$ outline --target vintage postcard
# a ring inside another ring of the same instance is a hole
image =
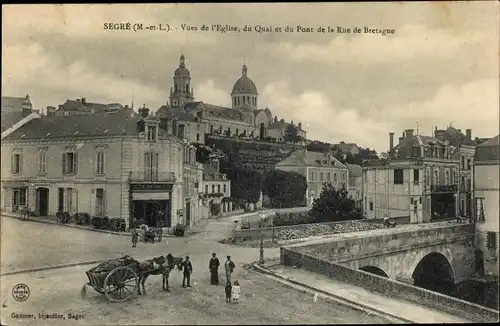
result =
[[[480,323],[498,322],[499,306],[499,89],[499,4],[496,0],[471,2],[279,3],[236,3],[3,5],[2,18],[0,324],[5,325],[103,325]]]

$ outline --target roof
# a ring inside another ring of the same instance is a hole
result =
[[[331,154],[322,153],[314,152],[303,150],[296,150],[287,157],[280,162],[276,164],[276,167],[283,166],[311,166],[336,167],[345,168],[347,167],[343,164]],[[330,159],[330,162],[335,162],[334,165],[328,164],[328,159]]]
[[[155,115],[158,117],[169,117],[176,118],[181,121],[196,122],[197,122],[197,117],[192,114],[181,109],[173,109],[166,105],[162,105],[156,112]]]
[[[26,95],[26,97],[16,97],[2,96],[1,99],[1,108],[2,112],[7,111],[21,111],[23,105],[27,100],[27,104],[31,104],[30,100],[29,99],[29,95]]]
[[[2,110],[1,115],[1,131],[2,133],[9,128],[19,121],[23,118],[23,114],[22,111],[17,111],[3,112]]]
[[[217,171],[215,167],[210,164],[203,164],[203,173],[206,174],[217,174],[220,172],[218,171]]]
[[[179,67],[175,70],[174,75],[176,77],[190,77],[190,73],[188,69],[185,66],[185,57],[182,53],[180,57],[180,62]]]
[[[195,102],[186,104],[185,109],[188,110],[198,109],[202,109],[209,112],[209,117],[220,117],[224,119],[240,121],[244,121],[241,112],[237,110],[230,108],[208,104],[201,102]]]
[[[94,111],[94,113],[99,113],[106,112],[110,106],[109,104],[105,104],[88,102],[85,101],[83,104],[81,100],[67,100],[64,104],[60,105],[59,106],[59,110],[72,111],[87,112],[91,113],[90,112]]]
[[[450,126],[445,130],[440,130],[436,129],[435,134],[436,132],[436,138],[438,138],[444,141],[444,140],[448,140],[450,144],[456,147],[458,147],[461,145],[475,146],[475,145],[474,141],[470,139],[464,134],[460,130]]]
[[[132,135],[137,133],[137,121],[142,120],[141,116],[136,114],[132,116],[121,113],[100,113],[92,115],[83,115],[43,117],[38,119],[33,119],[3,139],[5,141],[11,140],[28,139],[76,137],[104,135]]]
[[[474,159],[475,162],[498,161],[496,162],[500,162],[500,134],[480,144],[476,147]]]
[[[290,125],[292,125],[292,123],[286,122],[281,123],[281,122],[278,121],[278,122],[275,123],[275,122],[270,123],[267,128],[270,129],[285,129]],[[298,125],[293,124],[293,126],[298,130],[300,130],[305,131],[297,126]]]
[[[242,76],[238,79],[234,85],[232,90],[231,95],[241,93],[247,93],[258,94],[257,89],[254,83],[247,75],[247,66],[244,64],[242,68]]]
[[[349,169],[349,175],[353,177],[358,177],[362,176],[362,167],[359,165],[351,164],[347,164],[347,168]]]
[[[425,145],[429,145],[436,144],[444,146],[445,144],[444,142],[436,138],[431,137],[417,134],[404,138],[402,142],[396,145],[393,149],[393,151],[398,153],[398,156],[402,158],[411,157],[420,157],[421,155],[420,146]]]
[[[340,143],[335,145],[342,151],[350,151],[354,148],[358,148],[358,146],[354,143]]]

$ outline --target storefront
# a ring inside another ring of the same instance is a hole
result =
[[[155,184],[138,183],[130,185],[131,205],[130,203],[132,221],[139,221],[135,223],[144,224],[153,227],[171,227],[172,221],[172,184]]]
[[[2,201],[2,210],[8,212],[16,212],[20,210],[29,205],[28,186],[28,182],[17,182],[13,183],[5,183],[2,188],[3,188]]]

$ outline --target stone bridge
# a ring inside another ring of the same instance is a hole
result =
[[[472,245],[474,229],[472,224],[463,224],[440,222],[434,223],[411,225],[405,225],[390,229],[375,230],[342,235],[329,239],[320,240],[312,243],[286,246],[294,251],[306,254],[328,261],[393,279],[407,283],[416,285],[441,292],[435,287],[459,284],[469,279],[474,274],[474,249]]]

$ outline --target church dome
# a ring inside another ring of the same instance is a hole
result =
[[[179,67],[175,70],[174,77],[190,77],[190,73],[188,69],[185,66],[185,58],[183,54],[182,54],[180,58],[180,63]]]
[[[234,85],[232,91],[231,95],[232,94],[246,93],[257,94],[257,89],[254,83],[247,75],[247,66],[243,64],[242,71],[242,76],[238,79]]]

